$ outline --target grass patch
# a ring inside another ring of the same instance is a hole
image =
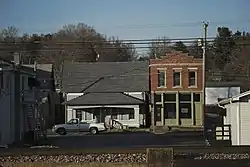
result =
[[[65,164],[47,163],[21,163],[17,164],[2,164],[3,167],[145,167],[148,165],[144,164],[139,164],[133,163],[129,164],[123,163],[98,163],[78,164],[68,163],[70,164]]]

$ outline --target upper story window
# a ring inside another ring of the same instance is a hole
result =
[[[196,87],[197,85],[197,72],[193,70],[189,70],[188,73],[188,74],[189,87]]]
[[[164,70],[158,70],[158,87],[166,87],[166,71]]]
[[[175,69],[173,72],[173,87],[181,87],[181,69]]]

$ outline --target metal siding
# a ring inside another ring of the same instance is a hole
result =
[[[232,144],[233,145],[237,145],[238,141],[237,137],[238,133],[236,132],[238,132],[237,125],[237,104],[235,103],[230,104],[226,105],[226,110],[227,110],[225,119],[224,124],[230,124],[231,126]]]
[[[230,117],[231,113],[230,115],[231,109],[231,105],[227,105],[225,106],[226,110],[226,116],[224,118],[224,124],[230,124]]]
[[[240,126],[241,132],[240,132],[241,134],[240,139],[241,145],[250,145],[250,103],[245,103],[241,102],[240,105]]]
[[[13,73],[9,72],[4,72],[4,81],[5,87],[0,96],[0,145],[4,145],[11,144],[14,140],[14,129],[15,117],[14,113],[15,109],[14,100],[14,81],[14,77]],[[5,86],[8,85],[8,88]]]

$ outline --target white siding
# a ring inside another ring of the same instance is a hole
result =
[[[65,107],[65,116],[66,116],[65,120],[66,122],[70,120],[71,119],[75,118],[75,112],[70,106],[66,106],[68,107]],[[82,93],[67,93],[66,96],[66,101],[68,101],[78,97],[84,94]]]
[[[232,145],[236,146],[239,145],[250,145],[250,103],[244,102],[236,102],[238,103],[233,103],[226,105],[227,114],[224,120],[224,124],[229,124],[231,125]]]
[[[232,145],[238,145],[239,142],[238,137],[238,130],[237,125],[239,120],[237,116],[238,107],[238,103],[231,103],[233,104],[229,104],[225,106],[227,111],[226,112],[226,116],[224,120],[224,124],[230,124],[231,126],[231,133],[232,141]]]
[[[124,106],[108,106],[111,107],[130,108],[134,108],[135,114],[135,119],[131,120],[121,120],[121,115],[118,115],[118,119],[117,120],[123,124],[132,127],[141,127],[139,126],[145,124],[145,116],[138,111],[140,111],[139,106],[140,105],[126,105]],[[73,109],[76,108],[84,108],[103,107],[109,107],[107,106],[73,106],[67,106],[66,109],[66,122],[70,120],[71,119],[76,117],[76,111]],[[133,97],[143,100],[145,100],[145,93],[143,92],[124,92],[127,94]],[[67,93],[66,96],[67,101],[71,100],[84,94],[82,93]],[[94,119],[92,120],[85,120],[88,122],[92,122],[97,120]],[[107,118],[111,116],[110,115],[106,115]],[[93,114],[91,114],[92,119],[93,118]],[[83,119],[85,119],[85,118],[83,115]],[[84,113],[82,114],[84,115]]]
[[[67,109],[68,107],[67,121],[68,121],[73,118],[76,118],[76,114],[75,109],[80,108],[82,109],[87,108],[92,108],[107,107],[124,108],[134,108],[134,119],[128,120],[121,120],[121,115],[118,114],[118,116],[116,120],[123,124],[124,125],[126,125],[130,127],[140,127],[140,122],[139,105],[130,105],[112,106],[105,105],[103,106],[68,106]],[[90,120],[85,120],[87,122],[95,122],[96,120],[97,119],[94,119]],[[107,114],[105,120],[110,118],[112,116],[109,114]],[[93,119],[93,115],[91,113],[91,115]],[[84,116],[84,111],[83,114]],[[83,121],[84,119],[85,119],[84,117]]]
[[[124,92],[126,93],[133,97],[143,100],[146,100],[145,93],[146,92]],[[142,114],[146,112],[144,111],[142,111],[144,112],[139,115],[139,119],[140,125],[145,125],[146,124],[145,119],[146,115],[145,117],[145,114]]]
[[[250,103],[245,103],[241,102],[240,107],[240,117],[241,121],[239,126],[240,126],[241,131],[240,132],[240,144],[243,145],[250,145]]]
[[[136,119],[126,120],[121,120],[121,115],[118,115],[118,119],[117,120],[124,125],[131,127],[135,127],[139,128],[140,126],[140,119],[139,108],[138,104],[136,107],[136,105],[132,108],[134,108],[134,115],[135,113],[134,118]]]

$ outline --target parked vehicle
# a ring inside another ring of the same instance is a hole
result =
[[[100,123],[89,123],[81,121],[78,119],[71,119],[71,120],[64,124],[60,124],[56,125],[52,128],[52,131],[57,133],[61,135],[65,135],[68,133],[87,132],[89,132],[94,135],[99,133],[100,132],[105,131],[106,129],[105,125]]]

